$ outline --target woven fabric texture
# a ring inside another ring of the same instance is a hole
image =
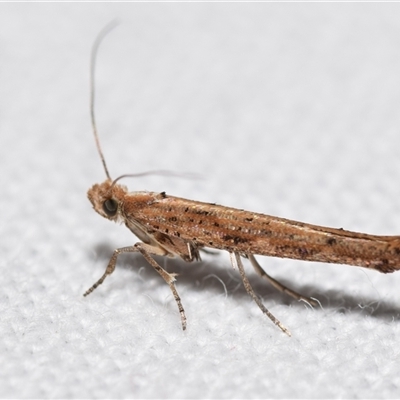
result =
[[[96,34],[115,16],[122,23],[105,38],[98,55],[96,111],[100,139],[112,177],[158,169],[200,174],[202,179],[153,176],[124,180],[131,190],[165,191],[172,195],[236,207],[315,224],[383,235],[400,234],[400,110],[400,4],[232,3],[140,3],[124,4],[4,3],[0,5],[0,185],[2,193],[0,197],[0,316],[0,397],[11,398],[399,398],[400,273],[386,275],[354,267],[259,257],[260,263],[272,276],[299,292],[319,299],[321,307],[312,308],[277,292],[245,265],[250,280],[265,304],[293,333],[290,339],[265,318],[243,288],[238,271],[232,269],[227,253],[204,254],[202,261],[189,264],[177,259],[157,259],[166,270],[178,273],[177,285],[188,319],[188,330],[182,333],[178,310],[167,285],[139,255],[121,255],[115,273],[86,299],[81,295],[102,275],[114,249],[134,244],[137,240],[125,227],[113,224],[93,212],[85,194],[90,186],[105,179],[92,135],[89,112],[89,55]]]

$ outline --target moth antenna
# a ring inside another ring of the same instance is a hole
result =
[[[95,67],[98,49],[102,41],[107,34],[114,28],[118,25],[119,21],[115,19],[105,26],[100,32],[96,38],[92,48],[91,54],[90,67],[90,109],[92,128],[98,152],[107,177],[110,181],[111,179],[105,160],[103,153],[101,148],[96,125],[94,108],[95,104]]]
[[[177,177],[188,179],[201,179],[201,176],[199,174],[191,173],[179,173],[167,170],[152,170],[154,171],[149,171],[141,173],[129,174],[125,174],[118,177],[112,182],[111,188],[120,180],[129,177],[142,177],[152,175],[168,176]]]

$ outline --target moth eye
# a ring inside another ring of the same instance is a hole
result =
[[[103,209],[105,213],[109,216],[114,216],[117,212],[118,208],[118,204],[116,200],[112,199],[108,199],[104,201],[103,205]]]

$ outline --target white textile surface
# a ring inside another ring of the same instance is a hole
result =
[[[86,299],[82,295],[103,273],[113,250],[137,242],[131,232],[96,215],[86,197],[88,187],[105,179],[92,134],[89,113],[89,55],[95,36],[116,16],[122,23],[105,38],[98,55],[96,114],[101,143],[112,177],[158,169],[201,174],[201,179],[152,175],[123,181],[132,190],[148,190],[255,211],[320,225],[384,235],[400,235],[400,4],[234,3],[71,3],[1,3],[0,8],[0,188],[1,229],[0,254],[0,397],[10,398],[400,398],[400,272],[389,275],[354,267],[263,257],[258,259],[267,272],[293,289],[318,299],[322,306],[312,308],[276,291],[245,263],[248,276],[267,308],[293,332],[290,339],[265,317],[243,289],[238,271],[233,270],[227,253],[205,254],[201,262],[187,263],[178,259],[157,259],[168,271],[179,273],[177,285],[188,319],[188,331],[182,332],[178,310],[168,286],[140,255],[121,255],[115,272]]]

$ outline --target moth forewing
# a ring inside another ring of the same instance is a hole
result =
[[[392,272],[398,269],[400,264],[400,238],[395,236],[378,236],[319,226],[223,206],[184,199],[168,195],[151,193],[152,201],[143,202],[140,207],[136,206],[135,196],[127,195],[126,200],[132,199],[125,207],[127,215],[134,215],[135,220],[144,226],[172,237],[189,241],[199,248],[207,247],[235,252],[323,262],[345,264],[375,269],[385,273]]]

